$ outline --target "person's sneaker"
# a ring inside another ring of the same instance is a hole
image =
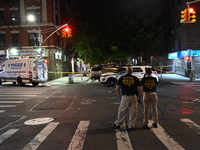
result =
[[[149,128],[147,124],[145,124],[142,126],[146,129],[150,129]]]
[[[155,128],[157,128],[157,123],[153,123],[152,126]]]
[[[114,122],[114,128],[116,129],[120,129],[120,125],[117,126]]]

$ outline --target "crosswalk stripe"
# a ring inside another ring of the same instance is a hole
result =
[[[24,94],[25,93],[24,92],[19,93],[19,92],[14,93],[16,92],[10,92],[8,93],[4,92],[0,92],[0,94],[3,93],[1,94],[8,95],[20,95]],[[25,94],[27,95],[38,94],[42,94],[44,93],[38,92],[33,92],[29,93],[27,91]]]
[[[73,137],[72,138],[71,142],[68,148],[68,150],[82,150],[86,135],[89,125],[90,121],[80,121],[80,122],[75,132]]]
[[[125,128],[126,128],[125,125],[125,124],[124,122],[122,126],[121,124],[121,130],[117,130],[116,128],[116,134],[117,144],[118,150],[133,150],[130,140],[129,135],[128,137],[128,133]]]
[[[36,95],[23,95],[25,94],[21,95],[23,94],[15,95],[11,95],[7,94],[9,95],[0,95],[0,97],[17,97],[18,96],[23,97],[28,96],[26,97],[38,96]]]
[[[0,103],[23,103],[25,101],[0,101]]]
[[[189,125],[188,126],[199,134],[200,134],[200,126],[198,125],[194,122],[187,118],[182,118],[181,121],[185,123],[187,124],[185,125]]]
[[[1,113],[5,112],[5,110],[0,110],[0,114]]]
[[[16,105],[0,105],[0,108],[9,107],[16,107]]]
[[[35,136],[35,138],[30,141],[31,142],[27,144],[23,149],[24,150],[36,150],[40,145],[49,135],[57,126],[59,123],[60,122],[52,122],[48,124],[39,134]]]
[[[161,142],[170,150],[184,150],[184,148],[179,145],[172,137],[171,139],[169,135],[167,135],[167,134],[163,128],[158,124],[158,128],[151,128],[151,129]],[[154,122],[151,120],[149,120],[149,123],[151,124]]]
[[[5,99],[12,100],[16,100],[14,99],[19,100],[21,100],[30,99],[30,97],[28,98],[1,98],[2,101],[2,99],[7,100]]]
[[[0,136],[0,144],[12,135],[20,129],[11,129],[9,130]]]

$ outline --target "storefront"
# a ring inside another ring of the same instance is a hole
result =
[[[192,74],[190,73],[193,72],[195,76],[195,78],[200,78],[200,50],[184,50],[186,51],[181,51],[170,53],[168,55],[168,59],[172,59],[173,61],[173,72],[174,72],[178,74],[183,75],[187,77],[188,77]]]

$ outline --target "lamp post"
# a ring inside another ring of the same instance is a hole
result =
[[[39,38],[38,41],[39,39],[39,44],[40,58],[42,58],[42,42],[41,35],[42,37],[40,23],[40,19],[38,19],[38,29],[39,31],[38,32],[39,36],[38,34]],[[27,20],[30,22],[36,22],[36,16],[32,14],[30,14],[27,16]],[[40,15],[40,13],[38,12],[39,17]]]

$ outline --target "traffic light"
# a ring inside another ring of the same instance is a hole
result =
[[[196,13],[193,8],[188,8],[188,20],[187,18],[188,22],[188,23],[192,23],[196,22]]]
[[[72,28],[66,27],[62,29],[62,36],[65,37],[72,37],[71,29]]]
[[[187,23],[187,9],[183,9],[185,10],[181,11],[181,18],[180,23]]]

